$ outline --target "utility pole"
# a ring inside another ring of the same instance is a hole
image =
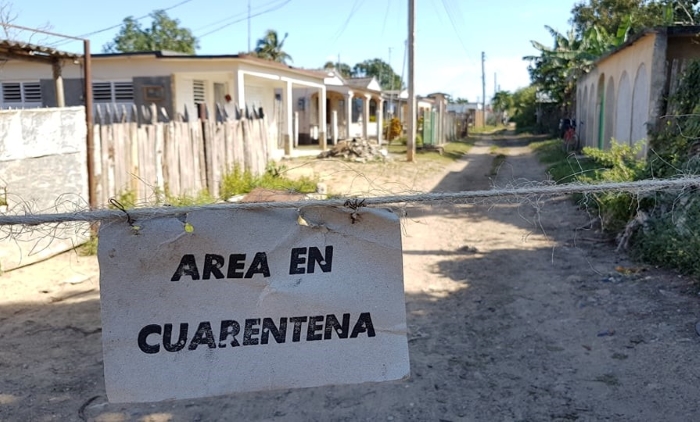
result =
[[[498,91],[497,78],[497,74],[495,71],[494,73],[494,96]]]
[[[407,148],[407,161],[412,163],[415,159],[416,145],[415,146],[417,121],[416,108],[415,74],[415,0],[408,0],[408,6],[409,10],[408,17],[409,21],[408,24],[409,29],[408,40],[408,107],[409,114],[408,119]]]
[[[482,52],[482,57],[481,55],[482,63],[482,104],[483,122],[484,127],[486,124],[486,90],[485,67],[485,52]]]
[[[252,52],[251,41],[251,0],[248,0],[247,8],[248,18],[247,16],[248,30],[248,52]]]

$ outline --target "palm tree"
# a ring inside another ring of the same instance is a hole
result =
[[[257,41],[255,52],[256,55],[261,58],[286,64],[289,61],[293,61],[291,56],[282,50],[285,41],[288,35],[286,32],[283,39],[279,39],[277,31],[271,29],[266,31],[265,36]]]

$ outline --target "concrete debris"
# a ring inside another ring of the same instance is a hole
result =
[[[316,158],[341,158],[349,161],[360,162],[364,162],[376,160],[386,160],[388,156],[387,150],[379,148],[379,146],[371,143],[364,139],[352,138],[354,139],[340,141],[330,149],[322,152]]]

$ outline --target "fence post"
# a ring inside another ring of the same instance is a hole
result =
[[[332,141],[333,145],[337,145],[338,139],[338,114],[337,110],[333,110],[335,111],[332,111],[332,125],[331,129],[332,135]]]
[[[298,112],[294,112],[293,132],[294,142],[294,148],[298,147],[299,143],[299,116]]]

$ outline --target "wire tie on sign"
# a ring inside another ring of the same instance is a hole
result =
[[[354,198],[356,199],[349,199],[345,201],[344,206],[351,209],[352,211],[350,215],[351,221],[353,225],[361,219],[358,212],[359,208],[365,207],[365,199],[361,199]]]
[[[125,214],[127,219],[127,223],[132,227],[134,227],[134,220],[122,204],[117,200],[113,198],[112,197],[109,201],[110,204]]]

